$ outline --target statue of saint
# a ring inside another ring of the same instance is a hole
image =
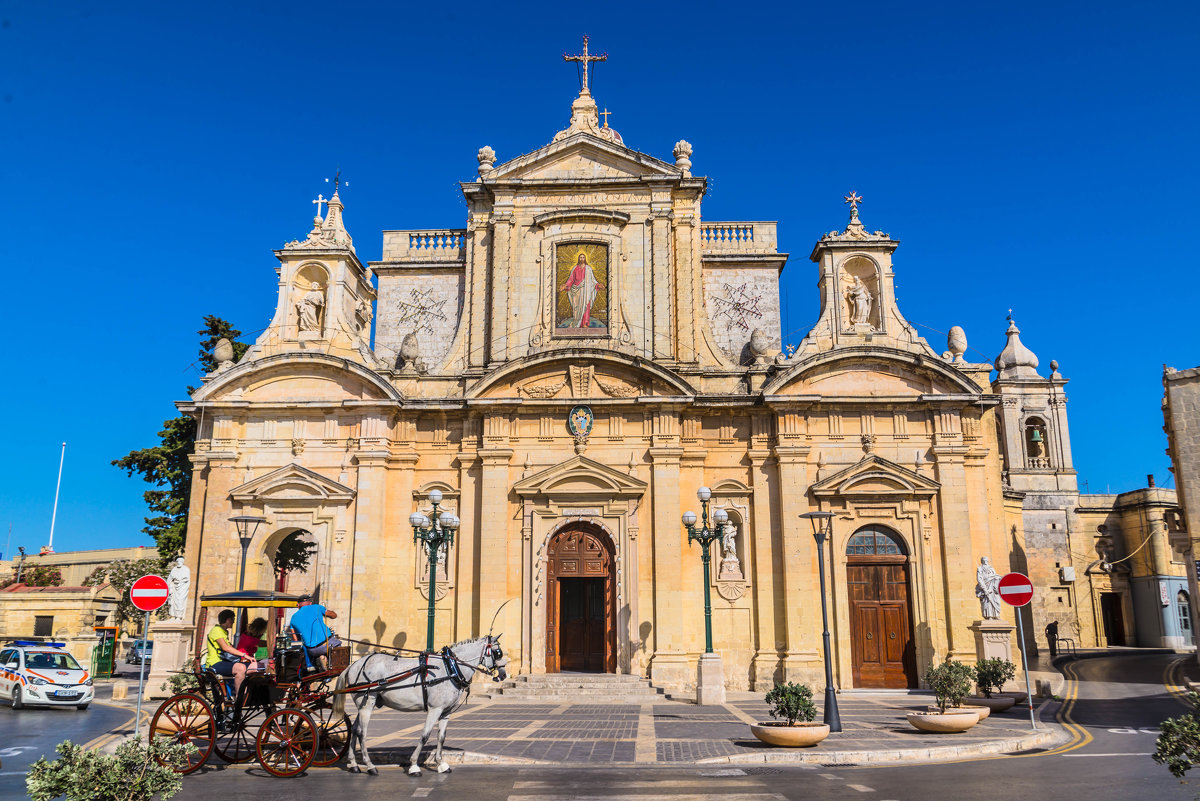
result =
[[[999,619],[1000,611],[999,576],[991,565],[989,557],[982,557],[977,572],[977,582],[975,593],[979,599],[983,618],[989,620]]]
[[[169,615],[172,620],[183,621],[186,611],[187,597],[191,579],[189,568],[185,564],[184,557],[180,556],[176,559],[176,563],[168,575],[168,593]]]
[[[854,275],[854,284],[846,290],[846,296],[851,306],[851,324],[869,324],[872,301],[870,290],[860,277]]]
[[[561,321],[559,327],[572,328],[588,328],[592,326],[591,315],[592,307],[598,292],[604,285],[599,283],[585,253],[580,251],[578,255],[577,263],[572,270],[566,282],[560,287],[560,291],[566,292],[572,309],[571,316]]]
[[[731,523],[726,523],[722,532],[722,557],[718,574],[718,578],[734,576],[741,577],[740,561],[736,553],[736,538],[737,534],[736,527]]]
[[[297,307],[298,312],[299,330],[303,332],[314,331],[320,331],[320,317],[324,301],[324,297],[319,283],[315,281],[311,283],[310,289],[303,297]]]

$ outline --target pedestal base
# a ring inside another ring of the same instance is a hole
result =
[[[706,653],[701,655],[697,665],[696,699],[698,705],[717,705],[724,704],[726,700],[726,694],[722,661],[720,655],[716,653]]]
[[[190,663],[194,655],[192,651],[195,629],[193,625],[175,621],[157,621],[151,623],[151,638],[153,642],[153,654],[150,667],[146,677],[145,698],[164,698],[170,695],[169,690],[160,689],[171,674],[179,670],[186,663]],[[136,682],[131,689],[136,693]]]
[[[1012,661],[1012,633],[1016,627],[1006,622],[999,620],[978,620],[970,627],[975,636],[977,660],[996,658]]]

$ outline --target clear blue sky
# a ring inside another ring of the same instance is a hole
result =
[[[785,327],[797,341],[816,315],[815,268],[806,258],[819,235],[845,223],[844,194],[863,194],[862,221],[902,240],[894,264],[901,307],[940,352],[949,326],[963,325],[978,361],[1000,352],[1008,307],[1044,366],[1056,358],[1067,378],[1075,463],[1091,490],[1122,491],[1169,478],[1160,407],[1162,363],[1184,368],[1200,364],[1200,339],[1195,332],[1198,156],[1200,5],[1188,3],[778,4],[548,4],[535,14],[527,4],[298,3],[114,4],[49,2],[0,5],[0,143],[3,147],[5,330],[0,356],[0,548],[13,523],[13,544],[35,549],[47,540],[60,442],[69,442],[54,545],[60,550],[142,544],[143,485],[108,464],[132,448],[150,445],[188,383],[197,383],[195,333],[204,314],[223,315],[247,333],[267,326],[275,301],[274,248],[307,232],[324,178],[343,168],[347,222],[363,260],[379,258],[383,228],[463,227],[465,208],[455,183],[474,177],[478,147],[491,144],[502,161],[546,144],[566,123],[578,80],[560,54],[578,50],[583,32],[611,58],[596,73],[594,94],[630,147],[667,159],[678,138],[694,143],[693,171],[712,180],[703,210],[707,220],[780,220],[781,248],[792,254],[785,276]]]

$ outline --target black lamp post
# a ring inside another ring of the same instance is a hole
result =
[[[428,497],[433,506],[431,519],[418,511],[411,514],[409,520],[414,532],[414,543],[420,541],[424,543],[430,566],[428,598],[427,641],[427,651],[433,651],[434,645],[437,552],[444,545],[448,551],[454,540],[454,532],[459,526],[460,521],[454,514],[448,511],[439,512],[439,505],[443,497],[441,491],[434,489],[429,492]]]
[[[241,546],[241,563],[238,590],[243,591],[246,572],[246,565],[248,548],[259,525],[266,522],[266,518],[259,516],[251,516],[243,515],[229,518],[236,526]],[[240,634],[243,610],[239,609],[234,634],[236,638]]]
[[[711,497],[711,490],[707,487],[701,487],[696,493],[702,505],[702,526],[696,529],[697,515],[689,510],[682,515],[682,522],[688,533],[689,545],[692,541],[701,543],[702,551],[706,648],[705,653],[713,653],[711,622],[710,578],[710,544],[722,537],[722,529],[728,521],[728,514],[722,508],[715,509],[713,513],[713,529],[709,528],[708,504]]]
[[[19,546],[18,548],[20,555],[17,571],[17,583],[20,584],[23,576],[23,567],[26,557],[26,552],[24,548]]]
[[[826,540],[831,534],[833,513],[817,511],[800,514],[801,518],[809,520],[812,526],[818,554],[823,631],[823,642],[825,677],[824,723],[828,724],[832,733],[842,731],[832,676],[830,637],[828,626],[823,547]]]

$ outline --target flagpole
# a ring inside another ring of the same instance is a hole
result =
[[[63,442],[60,457],[60,464],[56,486],[56,490],[50,532],[49,542],[47,548],[52,554],[53,550],[53,540],[59,495],[63,465],[65,458],[65,451],[66,443]]]

